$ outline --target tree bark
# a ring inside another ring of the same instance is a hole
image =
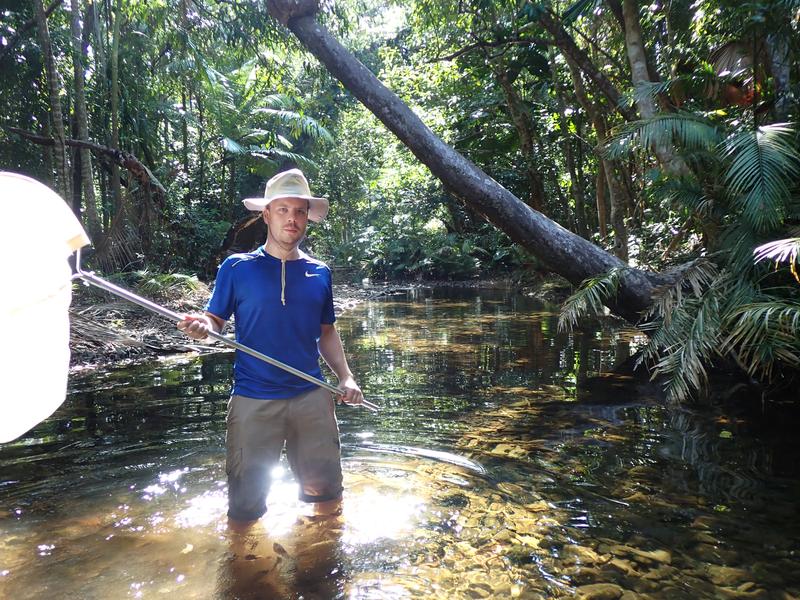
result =
[[[35,0],[35,11],[39,37],[42,49],[45,66],[49,97],[54,145],[53,158],[54,156],[55,176],[54,187],[71,208],[72,207],[70,178],[65,143],[66,138],[60,96],[61,87],[56,69],[45,9],[41,0]]]
[[[111,62],[110,106],[111,110],[111,147],[118,151],[120,145],[119,132],[119,42],[122,14],[122,0],[117,0],[115,4],[110,63]],[[114,210],[114,217],[121,216],[123,200],[122,198],[119,165],[112,163],[112,190]]]
[[[493,66],[492,69],[506,99],[507,108],[520,140],[520,147],[525,165],[526,176],[528,183],[528,191],[527,204],[535,210],[543,212],[544,208],[545,193],[543,177],[536,165],[534,154],[534,126],[529,113],[513,84],[507,70],[504,70],[502,65]]]
[[[560,83],[554,58],[551,53],[549,61],[559,110],[559,123],[562,134],[562,147],[564,158],[570,178],[570,191],[575,207],[575,230],[581,237],[588,238],[588,230],[586,226],[585,199],[583,183],[579,178],[573,151],[572,138],[570,134],[569,121],[566,109],[566,102],[563,89]]]
[[[596,209],[598,221],[598,229],[601,239],[605,239],[608,235],[607,224],[607,183],[605,173],[604,161],[599,160],[596,176]]]
[[[631,70],[633,87],[636,88],[652,82],[648,69],[648,65],[639,18],[639,7],[638,0],[622,0],[622,5],[625,28],[625,44]],[[674,153],[673,149],[667,145],[656,145],[653,150],[658,160],[667,172],[674,175],[688,174],[688,168],[684,161]],[[639,94],[636,103],[642,119],[651,119],[659,112],[651,95]]]
[[[301,11],[292,10],[298,5],[292,0],[269,0],[267,4],[271,14],[286,24],[301,42],[322,62],[331,73],[372,112],[441,180],[448,191],[508,234],[513,240],[532,252],[551,270],[577,285],[587,278],[602,274],[615,267],[625,266],[622,261],[533,210],[435,135],[394,93],[389,90],[362,64],[356,59],[320,24],[316,22],[314,8],[303,3]],[[649,305],[656,277],[634,268],[626,272],[615,299],[608,305],[618,314],[634,322]]]
[[[594,84],[607,100],[611,109],[617,111],[628,121],[635,121],[637,115],[623,104],[621,96],[613,84],[594,64],[590,58],[575,42],[557,18],[556,20],[549,11],[543,10],[539,16],[539,22],[552,36],[555,44],[563,54],[571,59]]]
[[[83,33],[80,18],[80,0],[71,0],[71,24],[75,94],[75,117],[77,124],[77,139],[85,141],[89,141],[88,122],[85,94],[85,78]],[[90,151],[86,148],[79,148],[81,186],[84,194],[83,210],[89,234],[92,239],[99,239],[101,232],[100,224],[96,208]],[[76,202],[80,203],[80,198],[75,198]]]
[[[791,107],[791,87],[790,83],[792,62],[790,58],[790,48],[789,41],[784,32],[777,32],[766,36],[766,46],[769,57],[770,69],[773,75],[775,91],[775,117],[777,121],[786,121]]]
[[[598,159],[600,166],[598,173],[602,172],[608,187],[610,202],[610,220],[614,234],[614,254],[623,261],[628,261],[628,238],[625,220],[626,212],[625,191],[619,180],[615,163],[606,159],[598,151]],[[589,98],[584,86],[580,70],[575,62],[568,56],[566,60],[570,72],[578,101],[593,123],[599,147],[605,141],[607,134],[606,123],[598,107]],[[606,220],[605,199],[600,194],[605,192],[605,186],[598,180],[597,193],[597,206],[601,237],[605,237],[607,233],[605,224]]]

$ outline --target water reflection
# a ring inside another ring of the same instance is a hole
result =
[[[379,414],[343,407],[339,410],[346,487],[342,515],[321,519],[306,515],[288,469],[274,471],[267,515],[249,531],[232,531],[227,524],[223,440],[231,355],[180,359],[73,380],[70,398],[59,412],[25,438],[0,450],[0,597],[145,598],[172,594],[180,598],[553,598],[574,596],[620,598],[787,598],[800,596],[800,528],[797,524],[798,447],[791,434],[755,431],[744,421],[664,407],[652,386],[609,374],[639,341],[633,332],[605,326],[568,335],[557,332],[554,313],[524,298],[505,294],[418,292],[415,298],[368,303],[338,323],[366,393],[383,407]]]

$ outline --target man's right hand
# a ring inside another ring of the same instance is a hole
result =
[[[203,314],[188,314],[183,316],[182,320],[177,323],[177,328],[182,331],[188,336],[196,340],[202,340],[207,338],[210,331],[214,331],[210,316]]]

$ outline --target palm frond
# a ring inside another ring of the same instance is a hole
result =
[[[780,263],[789,263],[790,270],[794,278],[800,283],[800,277],[798,274],[798,254],[800,254],[800,237],[793,237],[784,239],[776,240],[757,247],[754,251],[755,262],[757,263],[767,259],[775,262],[776,266]]]
[[[653,303],[648,311],[647,316],[656,318],[661,320],[663,326],[669,326],[674,310],[683,304],[687,292],[697,298],[701,297],[703,293],[719,275],[719,270],[716,264],[706,257],[702,257],[691,262],[682,267],[673,283],[656,289],[653,295]]]
[[[200,283],[197,276],[178,273],[156,273],[146,270],[141,270],[135,272],[132,276],[139,280],[135,287],[142,293],[148,296],[162,296],[172,291],[195,291],[199,289]]]
[[[631,122],[621,127],[614,133],[606,144],[603,153],[609,159],[623,158],[635,150],[661,146],[671,146],[677,143],[683,148],[690,150],[708,149],[717,145],[722,138],[722,129],[707,119],[690,113],[664,113],[649,119]]]
[[[741,305],[732,310],[727,319],[730,331],[722,344],[725,350],[733,351],[751,375],[759,373],[770,380],[776,363],[784,363],[794,369],[800,368],[800,304],[786,301],[772,300],[763,302]]]
[[[722,156],[730,161],[725,177],[734,206],[740,210],[742,218],[757,232],[766,232],[777,229],[783,221],[790,196],[790,187],[800,174],[800,154],[794,144],[792,128],[785,124],[774,124],[760,127],[754,131],[745,131],[731,136],[722,143]]]
[[[306,170],[311,171],[315,170],[319,167],[316,162],[302,155],[288,151],[275,147],[268,148],[256,146],[249,146],[245,153],[249,157],[275,165],[279,162],[288,161],[292,162]],[[282,161],[278,161],[279,157]]]
[[[711,288],[700,297],[692,297],[687,299],[674,309],[669,323],[662,324],[657,335],[652,337],[647,349],[650,355],[656,355],[658,359],[653,370],[653,377],[662,376],[666,378],[665,390],[669,399],[683,401],[705,388],[708,380],[706,366],[718,352],[720,336],[720,310],[719,295]],[[655,344],[661,346],[656,353],[652,352]]]
[[[564,303],[560,312],[558,326],[558,331],[569,331],[575,327],[579,319],[592,315],[597,315],[604,311],[604,304],[616,295],[623,275],[629,267],[614,267],[606,273],[584,280],[579,287]]]
[[[333,138],[326,128],[321,125],[318,121],[312,118],[290,110],[264,107],[253,110],[256,113],[267,115],[273,118],[285,126],[289,127],[296,138],[304,134],[316,139],[320,139],[327,142],[333,142]]]
[[[278,93],[270,94],[261,98],[261,102],[263,105],[278,109],[291,110],[295,108],[295,102],[289,95]]]
[[[706,204],[707,199],[704,191],[697,180],[692,177],[670,177],[662,179],[654,184],[653,189],[653,193],[657,198],[674,206],[686,209],[692,212],[697,211]]]
[[[244,154],[248,151],[244,147],[234,140],[227,137],[222,137],[222,143],[223,149],[234,154]]]

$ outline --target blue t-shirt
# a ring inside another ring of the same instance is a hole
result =
[[[256,350],[317,378],[321,378],[318,343],[321,333],[321,324],[333,324],[335,319],[330,268],[302,252],[300,259],[283,261],[268,254],[261,247],[253,252],[230,255],[220,266],[212,295],[205,310],[226,321],[234,314],[237,341]],[[289,398],[313,389],[315,385],[259,359],[237,350],[234,367],[233,394],[260,399]]]

